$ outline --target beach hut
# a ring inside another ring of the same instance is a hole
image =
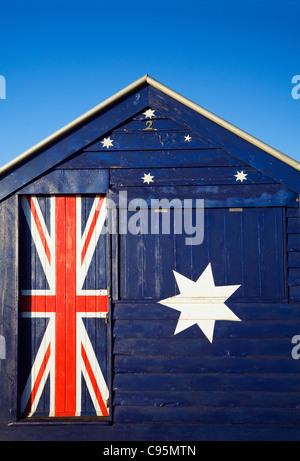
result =
[[[202,440],[294,440],[300,437],[300,346],[300,220],[299,216],[300,164],[146,75],[53,134],[0,169],[0,440],[189,441]]]

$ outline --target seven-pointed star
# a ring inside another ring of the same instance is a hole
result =
[[[153,119],[152,118],[154,115],[155,110],[153,110],[149,108],[149,109],[144,112],[143,115],[145,115],[146,119],[147,118]]]
[[[103,142],[102,140],[101,142],[103,146],[103,147],[107,147],[107,149],[111,146],[113,146],[113,142],[110,138],[109,136],[108,138],[104,138]]]
[[[143,183],[147,183],[149,184],[150,182],[154,182],[153,180],[154,176],[152,176],[149,172],[148,174],[144,173],[144,176],[140,178],[143,179]]]
[[[248,175],[246,174],[242,171],[239,172],[238,170],[236,175],[233,175],[236,177],[236,181],[240,180],[242,182],[245,180],[247,180],[246,176]]]
[[[215,321],[218,320],[241,321],[224,303],[241,285],[215,286],[211,266],[209,263],[196,282],[193,281],[178,273],[173,271],[178,286],[181,294],[159,301],[159,303],[181,312],[174,334],[174,335],[186,329],[195,324],[197,324],[211,343],[213,340],[213,336]]]

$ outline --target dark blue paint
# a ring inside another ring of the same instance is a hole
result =
[[[134,151],[126,151],[88,152],[84,151],[73,158],[58,166],[59,169],[79,169],[86,168],[90,169],[109,168],[156,168],[157,166],[170,168],[174,167],[221,166],[236,166],[238,167],[246,165],[244,162],[226,153],[220,149],[204,149],[202,150],[159,150],[155,151],[139,150],[138,154]]]
[[[130,117],[146,105],[147,97],[147,88],[141,88],[137,94],[129,95],[120,103],[116,104],[112,107],[105,110],[101,115],[101,122],[97,116],[83,124],[77,129],[66,135],[49,147],[43,149],[37,154],[8,172],[1,179],[0,200],[17,190],[39,176],[46,173],[50,169],[62,162],[92,142],[97,138],[104,136],[111,128],[125,119]]]
[[[169,168],[160,168],[156,169],[152,168],[147,169],[147,172],[154,176],[155,186],[167,186],[201,185],[242,184],[236,181],[236,177],[237,171],[243,171],[247,176],[247,185],[265,183],[263,184],[276,183],[273,179],[262,174],[253,168],[249,167],[238,168],[236,167],[219,167],[195,167],[193,170],[193,176],[191,177],[189,169],[185,168],[172,168],[172,175]],[[132,186],[149,187],[148,183],[144,183],[140,180],[146,169],[115,169],[111,171],[110,182],[111,186]]]
[[[149,87],[149,104],[157,108],[165,115],[184,125],[190,130],[200,134],[208,141],[243,160],[255,168],[269,175],[278,181],[284,183],[297,192],[300,193],[299,171],[295,169],[259,148],[243,139],[237,135],[217,124],[186,106],[167,95],[162,93],[154,87]]]
[[[119,284],[120,294],[120,299],[149,299],[153,298],[161,299],[178,294],[172,269],[195,281],[196,281],[209,263],[211,263],[216,285],[243,285],[233,294],[231,299],[285,299],[285,258],[283,252],[279,250],[283,245],[284,241],[283,230],[283,218],[281,208],[269,208],[246,208],[240,212],[231,212],[228,208],[222,209],[205,208],[204,213],[204,242],[200,245],[187,246],[185,240],[188,234],[174,235],[174,228],[170,226],[171,235],[153,234],[147,234],[133,235],[128,233],[119,237],[119,254],[120,276]],[[148,227],[150,227],[152,212],[148,211]],[[135,212],[128,211],[129,220]],[[170,223],[175,217],[172,209]]]
[[[126,133],[116,132],[108,133],[114,144],[110,147],[110,151],[129,150],[140,149],[141,144],[144,150],[179,149],[202,149],[217,148],[213,144],[194,136],[188,146],[184,138],[187,133],[186,131],[179,132],[177,131],[142,131]],[[87,151],[96,151],[103,152],[107,148],[102,146],[101,140],[85,149]]]
[[[135,198],[141,198],[146,201],[147,205],[150,207],[152,199],[156,199],[160,196],[172,200],[173,198],[186,199],[203,199],[205,202],[205,208],[232,207],[243,207],[292,206],[296,203],[297,194],[282,185],[276,184],[235,185],[227,185],[180,186],[165,186],[157,188],[151,184],[147,187],[129,187],[126,189],[128,202]],[[119,187],[112,187],[109,191],[109,195],[115,202],[118,206],[119,196]]]
[[[18,192],[22,194],[34,194],[38,190],[40,194],[97,194],[101,193],[102,194],[106,192],[109,186],[109,174],[108,170],[102,170],[98,171],[85,169],[83,170],[56,170],[44,175],[23,188]]]

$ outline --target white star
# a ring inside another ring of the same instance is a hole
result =
[[[242,182],[245,180],[247,180],[246,176],[248,175],[246,174],[242,171],[239,172],[238,170],[236,175],[233,175],[236,177],[236,181],[238,181],[238,180]]]
[[[213,336],[215,321],[218,320],[241,321],[224,303],[241,285],[215,286],[211,266],[209,263],[196,282],[193,281],[178,273],[173,271],[178,286],[180,291],[179,295],[159,301],[159,303],[181,312],[174,334],[174,335],[186,329],[195,324],[197,324],[211,343],[213,340]]]
[[[155,110],[153,110],[149,108],[149,109],[144,112],[143,115],[145,115],[146,119],[147,118],[153,119],[152,118],[154,115]]]
[[[186,137],[185,135],[185,140],[186,142],[190,142],[192,139],[188,134]]]
[[[154,176],[152,176],[149,172],[148,174],[144,173],[144,176],[140,178],[143,179],[143,183],[147,183],[149,184],[150,182],[154,182],[153,180]]]
[[[113,146],[113,140],[110,139],[110,137],[106,138],[105,137],[103,141],[101,141],[101,142],[103,146],[103,147],[107,147],[107,149],[111,146]]]

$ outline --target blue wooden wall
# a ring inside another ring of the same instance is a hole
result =
[[[300,392],[299,361],[292,358],[292,338],[300,333],[300,263],[299,172],[244,141],[155,89],[146,87],[132,94],[70,135],[6,175],[2,182],[2,200],[0,204],[1,314],[0,334],[6,338],[6,360],[0,360],[0,439],[122,440],[294,440],[300,437]],[[19,196],[23,194],[87,194],[104,193],[118,205],[119,191],[126,191],[128,202],[138,196],[149,206],[153,198],[205,199],[204,240],[200,245],[190,246],[185,245],[186,235],[130,235],[111,236],[112,298],[110,326],[112,351],[111,377],[112,407],[111,422],[34,423],[18,420],[19,379],[18,374],[18,319],[19,275],[22,264],[19,258]],[[226,303],[241,322],[216,321],[213,342],[209,342],[197,324],[174,336],[179,313],[159,303],[163,299],[178,294],[173,269],[195,281],[211,262],[216,285],[242,285]],[[154,180],[150,184],[143,182],[142,176],[150,173]],[[236,174],[241,171],[248,176],[243,182],[236,180]],[[143,114],[150,108],[155,112],[150,120]],[[109,137],[113,144],[106,148],[101,142]]]

